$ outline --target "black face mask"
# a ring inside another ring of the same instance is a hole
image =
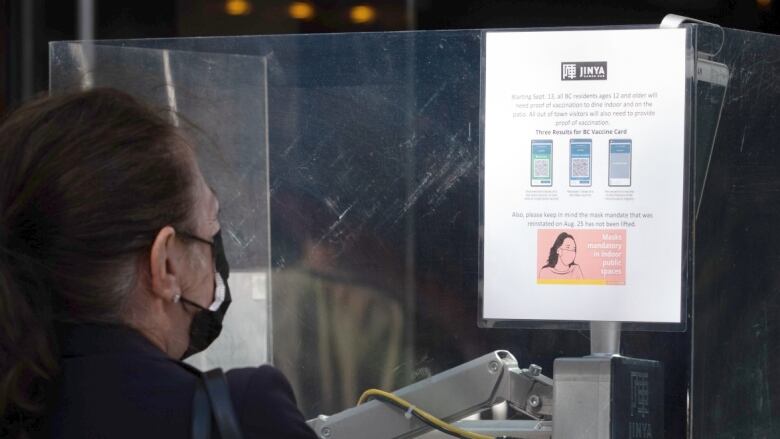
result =
[[[232,300],[228,283],[229,267],[224,251],[220,230],[214,237],[212,242],[183,232],[177,232],[182,236],[211,245],[214,257],[216,271],[220,276],[215,281],[214,303],[206,308],[183,297],[179,298],[182,303],[198,308],[197,312],[194,316],[190,326],[189,345],[182,358],[184,359],[207,348],[221,333],[223,319]]]

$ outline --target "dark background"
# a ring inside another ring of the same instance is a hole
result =
[[[545,26],[578,26],[658,23],[669,12],[713,22],[728,27],[771,33],[780,33],[780,7],[777,0],[483,0],[452,1],[448,0],[305,0],[313,9],[313,17],[306,19],[293,19],[288,9],[293,2],[288,0],[245,0],[237,2],[241,15],[228,15],[230,0],[95,0],[94,37],[102,39],[113,38],[148,38],[186,36],[337,32]],[[78,0],[0,0],[0,111],[47,87],[47,45],[48,41],[77,39]],[[367,23],[354,23],[350,18],[350,8],[360,4],[369,5],[375,9],[375,18]]]

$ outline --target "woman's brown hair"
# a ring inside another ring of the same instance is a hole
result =
[[[121,323],[124,304],[138,279],[139,268],[157,232],[166,225],[187,227],[193,204],[193,160],[177,130],[161,115],[121,92],[107,88],[42,98],[17,109],[0,127],[0,414],[0,437],[22,437],[38,428],[59,364],[54,326],[59,322],[96,322]]]

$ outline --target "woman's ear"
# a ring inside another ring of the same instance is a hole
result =
[[[174,260],[177,253],[175,246],[175,230],[170,226],[166,226],[159,231],[152,245],[150,253],[151,290],[152,294],[166,301],[173,301],[176,296],[182,293],[175,270],[176,264]]]

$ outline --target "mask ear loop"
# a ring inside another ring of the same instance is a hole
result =
[[[216,253],[215,264],[217,273],[221,276],[223,281],[227,280],[229,276],[229,267],[224,250],[224,246],[221,234],[221,228],[220,231],[214,236],[213,241],[213,249]]]
[[[215,297],[214,301],[208,308],[209,311],[217,311],[221,307],[225,300],[226,296],[225,287],[224,282],[221,277],[215,277]]]

